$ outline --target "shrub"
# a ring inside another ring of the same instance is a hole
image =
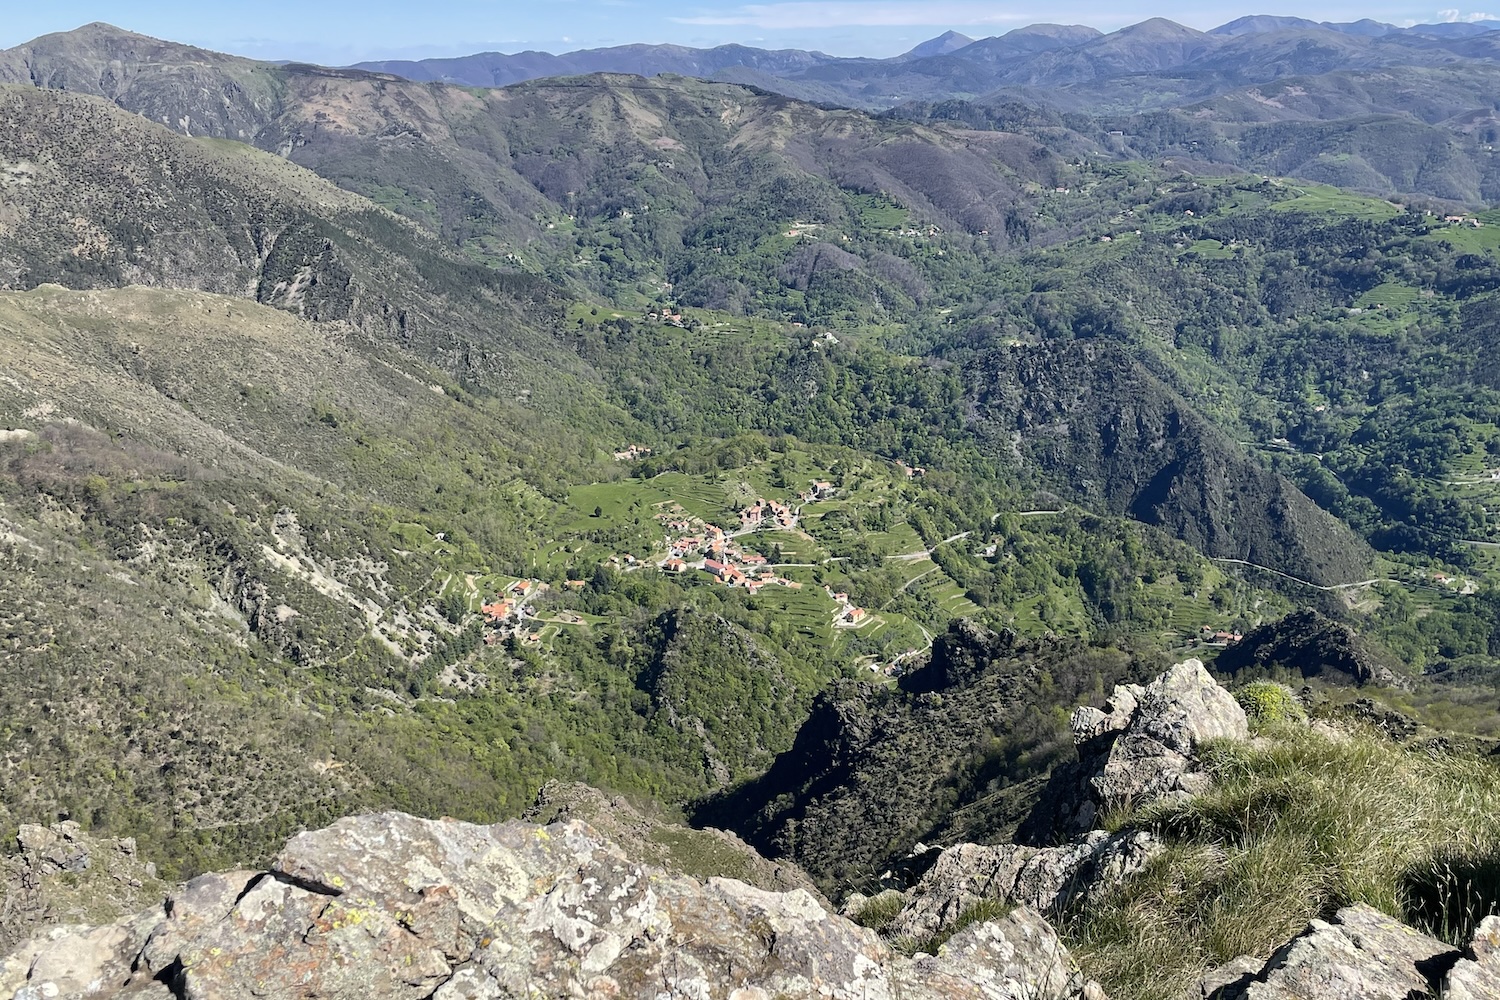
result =
[[[1252,726],[1258,727],[1270,724],[1305,720],[1305,713],[1292,692],[1283,685],[1268,681],[1257,681],[1244,686],[1234,695],[1246,713]]]

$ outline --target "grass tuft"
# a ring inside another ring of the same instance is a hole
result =
[[[1070,922],[1066,931],[1079,962],[1119,1000],[1182,996],[1201,972],[1245,953],[1263,959],[1308,923],[1355,902],[1364,902],[1455,944],[1466,944],[1477,921],[1500,906],[1500,835],[1491,818],[1500,810],[1500,767],[1480,758],[1404,748],[1363,730],[1347,735],[1266,722],[1259,743],[1217,743],[1205,748],[1205,765],[1217,780],[1213,790],[1188,802],[1144,809],[1126,824],[1153,829],[1168,843],[1167,850],[1144,872]]]
[[[859,910],[851,916],[853,921],[861,926],[879,931],[891,923],[904,907],[906,900],[905,895],[893,890],[886,890],[867,900]]]

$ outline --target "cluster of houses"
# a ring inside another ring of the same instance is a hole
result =
[[[1243,638],[1243,634],[1237,630],[1233,631],[1218,630],[1206,625],[1199,629],[1199,641],[1207,645],[1228,646],[1240,642]]]
[[[535,643],[540,641],[540,635],[525,629],[526,620],[535,617],[535,611],[528,606],[530,601],[548,589],[548,585],[540,580],[522,579],[513,583],[492,601],[480,606],[486,625],[485,643],[492,646],[508,635],[519,635],[524,642]]]
[[[831,586],[825,585],[825,592],[837,605],[835,612],[835,627],[842,627],[855,628],[862,627],[869,619],[869,614],[867,610],[852,603],[849,596],[846,592],[836,592],[832,590]]]
[[[799,498],[804,502],[816,502],[832,498],[836,492],[836,486],[831,482],[819,481],[811,484],[809,489],[799,494]]]
[[[632,461],[652,455],[652,449],[646,446],[637,444],[630,444],[624,450],[613,452],[616,461]]]
[[[1483,224],[1480,220],[1472,216],[1456,215],[1448,215],[1443,218],[1445,223],[1451,225],[1466,225],[1472,228],[1481,228]]]
[[[896,465],[908,479],[924,477],[927,470],[922,467],[915,467],[907,465],[904,461],[897,460]]]
[[[671,511],[658,515],[669,533],[669,555],[660,564],[663,571],[672,574],[684,574],[690,569],[702,569],[726,586],[743,587],[752,595],[768,584],[800,589],[801,583],[778,577],[764,555],[746,551],[734,541],[734,537],[721,528],[685,513],[675,504]],[[776,525],[787,527],[795,524],[795,512],[775,501],[757,499],[755,504],[742,513],[742,523],[749,530]]]
[[[684,316],[679,312],[674,312],[669,308],[665,307],[659,311],[653,310],[646,313],[647,321],[684,327]]]
[[[790,507],[773,500],[757,499],[753,505],[741,511],[740,516],[742,527],[753,530],[768,526],[772,526],[783,529],[788,529],[794,526],[796,521],[796,514]]]

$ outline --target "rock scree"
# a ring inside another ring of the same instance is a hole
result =
[[[110,925],[63,925],[34,935],[0,963],[0,996],[24,1000],[48,998],[364,998],[368,1000],[487,1000],[522,996],[784,998],[1051,1000],[1100,1000],[1104,993],[1080,974],[1050,925],[1028,906],[960,931],[935,955],[901,956],[871,931],[830,913],[805,889],[774,893],[723,877],[698,880],[635,862],[580,820],[542,826],[516,821],[488,826],[386,813],[348,818],[292,839],[268,871],[232,871],[201,876],[172,892],[162,904]]]

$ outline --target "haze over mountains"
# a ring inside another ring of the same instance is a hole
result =
[[[471,107],[474,96],[459,86],[490,88],[534,77],[601,72],[698,76],[830,105],[871,109],[905,121],[975,130],[1025,134],[1063,153],[1175,162],[1188,169],[1232,169],[1299,177],[1385,195],[1418,194],[1474,205],[1500,197],[1500,170],[1492,150],[1500,130],[1500,35],[1486,25],[1395,27],[1369,22],[1322,26],[1296,19],[1251,16],[1203,33],[1158,18],[1106,35],[1081,26],[1035,25],[976,42],[950,33],[889,60],[843,59],[794,50],[772,52],[736,46],[699,51],[673,46],[630,46],[553,56],[542,53],[484,54],[458,60],[334,69],[266,63],[198,50],[95,24],[0,52],[0,80],[98,94],[182,132],[244,140],[310,165],[319,148],[360,134],[379,143],[400,145],[402,129],[429,136],[427,118]],[[356,92],[387,102],[382,110],[354,118],[325,104],[335,93]],[[480,193],[496,183],[488,170],[460,157],[443,163],[438,176],[473,175],[465,183]],[[455,81],[448,89],[433,89],[438,78]],[[498,110],[498,97],[479,98]]]
[[[1107,34],[1082,25],[1035,24],[979,40],[951,31],[889,59],[845,58],[796,49],[768,51],[735,44],[700,50],[676,45],[635,44],[557,54],[532,51],[510,54],[488,52],[455,58],[363,62],[353,67],[398,75],[410,79],[484,87],[503,86],[538,77],[614,72],[650,75],[669,73],[750,83],[793,96],[877,109],[912,100],[981,97],[1010,86],[1068,90],[1125,76],[1152,74],[1216,78],[1226,86],[1282,76],[1397,65],[1442,65],[1458,58],[1493,58],[1493,39],[1478,41],[1500,27],[1500,21],[1451,22],[1400,27],[1367,19],[1339,24],[1286,16],[1247,15],[1203,33],[1158,17]],[[1161,100],[1163,106],[1182,97],[1176,94]]]

